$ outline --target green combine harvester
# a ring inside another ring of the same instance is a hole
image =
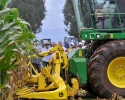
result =
[[[82,57],[78,56],[78,51],[74,52],[73,50],[69,55],[70,58],[71,56],[70,63],[70,72],[74,75],[79,79],[80,84],[84,85],[86,84],[92,86],[90,87],[94,92],[94,93],[103,98],[110,98],[114,92],[121,96],[125,97],[125,39],[125,0],[71,0],[74,8],[77,22],[79,30],[80,35],[82,39],[89,42],[88,46],[82,52]]]

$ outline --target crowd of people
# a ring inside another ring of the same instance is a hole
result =
[[[52,42],[52,47],[51,47],[49,42],[45,42],[44,45],[43,49],[38,43],[34,43],[33,45],[34,49],[37,53],[44,52],[49,50],[57,45],[63,46],[61,47],[63,48],[65,53],[68,55],[72,50],[76,50],[82,48],[83,48],[83,44],[81,42],[77,45],[73,44],[75,43],[70,43],[70,44],[69,48],[64,47],[62,42],[60,41],[59,40],[58,45],[56,42]],[[38,72],[38,74],[41,70],[42,65],[43,66],[39,59],[40,58],[33,58],[32,61],[32,63],[34,67]],[[53,57],[53,54],[46,56],[41,58],[45,66],[48,66],[49,62]],[[34,71],[33,72],[34,74]]]

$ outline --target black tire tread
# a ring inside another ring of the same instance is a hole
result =
[[[95,92],[96,93],[101,97],[108,98],[110,98],[112,94],[113,93],[111,93],[106,89],[105,88],[101,82],[99,75],[100,75],[99,72],[99,70],[103,60],[107,60],[105,57],[111,53],[113,53],[111,52],[115,50],[124,49],[125,51],[125,40],[114,40],[116,41],[111,41],[101,46],[97,49],[96,49],[94,53],[91,57],[88,64],[89,68],[89,79],[90,79],[89,81],[91,86]]]

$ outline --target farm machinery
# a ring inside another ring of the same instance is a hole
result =
[[[17,91],[18,98],[39,99],[66,99],[71,96],[76,96],[81,88],[88,86],[89,90],[93,91],[93,93],[101,98],[106,98],[108,99],[112,97],[113,93],[116,93],[121,96],[125,98],[125,39],[125,4],[125,0],[71,0],[74,8],[78,27],[81,38],[86,41],[90,41],[86,48],[83,49],[73,50],[67,56],[63,51],[62,47],[58,46],[55,47],[46,52],[40,53],[39,56],[41,57],[49,55],[54,54],[53,59],[49,62],[49,66],[46,66],[41,69],[41,73],[39,73],[34,69],[36,73],[35,77],[30,75],[28,70],[27,74],[25,87]]]
[[[48,51],[37,54],[37,53],[32,56],[28,56],[29,59],[34,57],[36,58],[40,57],[38,58],[44,57],[49,55],[53,55],[53,57],[51,61],[50,61],[48,66],[45,66],[41,59],[40,59],[42,63],[43,67],[41,69],[41,73],[38,73],[36,69],[34,67],[30,61],[28,63],[24,62],[23,63],[24,76],[23,79],[19,80],[20,81],[16,83],[21,85],[18,86],[22,85],[21,86],[21,87],[17,89],[17,93],[15,94],[19,97],[17,98],[37,99],[67,99],[68,96],[73,96],[78,93],[79,87],[78,80],[74,77],[71,78],[72,90],[68,85],[68,69],[69,65],[67,56],[64,51],[62,47],[59,44]],[[35,73],[35,75],[32,74],[32,69]],[[84,81],[87,79],[83,80]]]
[[[83,56],[84,59],[89,59],[84,62],[86,62],[87,74],[87,84],[89,84],[91,89],[95,92],[94,93],[101,97],[106,98],[110,98],[113,93],[116,93],[124,97],[125,97],[125,46],[125,5],[125,1],[123,0],[72,0],[75,12],[77,23],[79,29],[80,37],[84,40],[90,41],[89,45],[87,47]]]
[[[41,40],[40,39],[40,43],[42,47],[46,46],[44,44],[45,42],[49,42],[49,45],[52,46],[51,41],[51,39],[49,38],[45,38]]]
[[[78,39],[73,36],[68,36],[70,37],[65,37],[64,40],[64,47],[69,48],[70,47],[70,43],[75,43],[73,44],[78,45]]]

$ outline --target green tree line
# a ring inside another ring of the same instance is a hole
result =
[[[19,13],[22,19],[23,19],[30,23],[32,30],[34,34],[38,33],[42,31],[42,27],[43,23],[42,25],[42,19],[43,21],[46,15],[46,13],[45,0],[11,0],[11,1],[8,5],[8,7],[13,8],[17,8],[19,11]]]
[[[78,29],[76,20],[74,8],[73,8],[71,0],[66,0],[65,3],[64,7],[62,13],[63,11],[64,17],[64,23],[66,26],[65,31],[69,34],[67,35],[74,36],[77,38],[79,37]]]

